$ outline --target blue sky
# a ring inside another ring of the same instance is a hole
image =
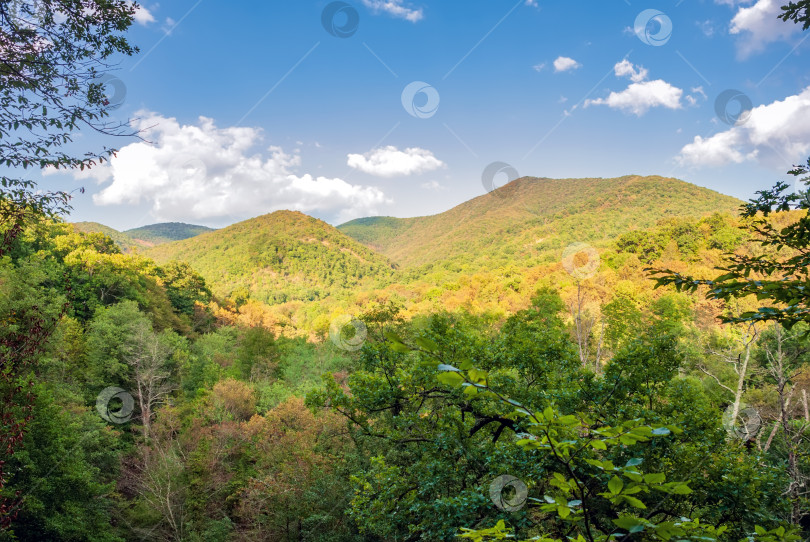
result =
[[[787,168],[810,155],[810,73],[806,68],[810,33],[774,18],[780,4],[777,0],[585,1],[502,1],[358,0],[332,5],[325,1],[223,3],[210,0],[174,0],[170,3],[145,2],[130,35],[141,54],[122,60],[108,89],[121,106],[112,113],[142,129],[145,141],[105,140],[88,132],[77,143],[114,145],[122,150],[111,165],[77,178],[59,173],[45,176],[47,188],[87,188],[75,199],[72,220],[94,220],[121,229],[162,221],[182,221],[219,226],[280,209],[297,209],[334,224],[367,215],[415,216],[437,213],[486,192],[481,174],[491,162],[505,162],[521,175],[558,178],[659,174],[674,177],[745,199],[783,177]],[[741,102],[750,110],[734,124]],[[324,12],[336,14],[325,28]]]

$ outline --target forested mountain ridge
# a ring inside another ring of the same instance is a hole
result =
[[[483,260],[524,261],[534,259],[546,251],[560,250],[570,243],[581,242],[603,245],[630,230],[648,228],[669,217],[700,217],[716,212],[735,213],[742,201],[677,179],[654,176],[629,175],[617,178],[558,179],[522,177],[488,194],[474,198],[438,215],[401,219],[386,217],[361,218],[338,226],[341,231],[383,254],[404,267],[420,266],[440,260],[468,263]]]
[[[149,225],[127,230],[124,233],[136,240],[143,243],[147,246],[156,245],[190,238],[205,232],[215,231],[211,228],[204,226],[175,222],[161,223]]]
[[[125,252],[131,252],[140,248],[149,247],[173,241],[187,239],[213,229],[203,226],[175,222],[154,224],[123,231],[119,231],[106,225],[95,222],[76,222],[71,224],[79,231],[85,233],[102,233],[108,236]]]
[[[337,314],[356,311],[369,301],[396,301],[418,314],[444,309],[509,314],[527,307],[529,296],[539,283],[556,276],[563,285],[569,283],[560,264],[565,247],[577,242],[590,242],[602,256],[608,290],[623,272],[641,279],[643,266],[661,258],[672,260],[701,258],[704,250],[731,250],[742,241],[730,213],[721,212],[739,207],[740,201],[684,182],[660,177],[629,176],[616,179],[560,180],[525,178],[433,217],[405,219],[374,217],[359,219],[336,228],[299,212],[281,211],[234,224],[224,229],[140,251],[158,262],[184,261],[202,275],[218,297],[240,306],[252,299],[265,325],[286,327],[289,334],[322,334]],[[396,257],[406,258],[401,266]]]
[[[162,245],[144,251],[145,255],[159,262],[178,260],[187,262],[205,278],[217,294],[239,298],[249,296],[258,301],[273,304],[294,300],[314,301],[348,288],[353,288],[393,276],[394,266],[385,258],[347,236],[325,222],[295,211],[277,211],[189,239]]]

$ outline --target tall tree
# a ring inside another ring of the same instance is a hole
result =
[[[55,215],[68,209],[70,195],[63,191],[38,191],[35,181],[25,171],[29,169],[87,169],[109,158],[113,149],[76,155],[64,150],[78,130],[88,128],[109,135],[132,134],[127,126],[107,121],[111,104],[105,95],[102,77],[118,54],[131,55],[137,51],[126,40],[124,33],[132,23],[137,4],[128,0],[0,0],[0,166],[4,167],[0,177],[0,257],[10,253],[17,238],[31,218],[41,214]],[[1,312],[0,318],[8,328],[0,346],[0,396],[1,400],[0,443],[7,459],[19,448],[26,425],[30,418],[34,399],[30,384],[22,380],[42,351],[58,316],[48,315],[49,310],[41,304],[34,304],[22,312]],[[0,529],[8,527],[16,507],[0,497]],[[4,486],[4,460],[0,460],[0,492]],[[15,261],[4,261],[3,265],[21,265]]]

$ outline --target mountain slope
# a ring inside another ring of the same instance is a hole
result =
[[[78,231],[84,233],[101,233],[110,237],[123,252],[131,252],[141,246],[133,239],[129,235],[102,224],[95,222],[76,222],[71,224]]]
[[[162,223],[150,225],[128,230],[122,232],[108,226],[95,222],[77,222],[72,224],[78,231],[86,233],[95,232],[107,235],[125,252],[132,252],[138,249],[163,244],[168,242],[190,238],[213,229],[203,226],[179,223]]]
[[[363,218],[337,226],[341,231],[383,254],[404,267],[416,267],[442,261],[466,267],[510,263],[540,263],[572,242],[587,242],[599,247],[630,230],[648,228],[669,217],[699,217],[715,212],[735,212],[741,203],[737,199],[675,179],[656,177],[626,176],[612,179],[556,179],[525,177],[514,181],[489,194],[477,197],[438,215],[403,219],[384,217]]]
[[[150,246],[187,239],[212,230],[214,229],[203,226],[174,222],[169,223],[160,223],[127,230],[123,232],[137,241],[141,241],[144,246]]]
[[[298,212],[279,211],[242,222],[189,239],[165,244],[146,250],[144,254],[161,263],[171,260],[180,260],[188,263],[204,277],[218,295],[241,297],[248,290],[252,298],[272,304],[277,304],[292,300],[313,301],[332,295],[347,295],[344,290],[375,282],[393,276],[393,267],[389,261],[326,223]]]

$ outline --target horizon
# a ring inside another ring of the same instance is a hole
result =
[[[88,189],[75,197],[71,221],[96,221],[120,229],[173,221],[218,227],[281,208],[296,209],[335,225],[364,216],[426,217],[486,193],[481,177],[498,162],[504,178],[528,172],[552,178],[617,177],[627,171],[677,178],[746,201],[810,154],[810,76],[802,69],[809,44],[798,26],[777,21],[778,3],[771,0],[708,0],[652,8],[636,3],[599,4],[573,14],[567,6],[533,0],[467,3],[463,7],[415,0],[300,3],[272,6],[252,2],[223,9],[198,0],[180,0],[170,5],[144,2],[130,33],[141,54],[122,59],[107,85],[115,120],[132,122],[145,138],[112,141],[120,151],[110,165],[75,174],[49,172],[40,179],[44,189]],[[103,139],[88,131],[75,145],[99,144]],[[213,25],[229,40],[210,40]]]
[[[433,217],[450,211],[480,197],[487,197],[491,193],[485,193],[432,214],[411,216],[375,215],[362,216],[339,223],[331,223],[318,217],[296,209],[279,209],[247,217],[238,221],[215,227],[200,223],[182,222],[160,222],[148,223],[124,229],[114,228],[108,224],[90,220],[76,221],[72,220],[68,223],[96,223],[113,229],[121,233],[126,233],[130,231],[153,226],[172,224],[207,227],[214,231],[265,216],[283,212],[297,212],[324,222],[335,228],[357,221],[376,218],[390,218],[398,220]],[[502,188],[507,185],[526,179],[539,180],[546,180],[575,181],[588,179],[605,180],[614,180],[629,177],[636,177],[643,178],[658,177],[665,181],[678,181],[725,196],[734,198],[744,203],[741,199],[734,196],[679,179],[670,177],[663,177],[659,175],[645,175],[630,174],[617,177],[606,178],[602,177],[580,178],[554,178],[526,176],[511,180],[507,184],[496,188]]]

